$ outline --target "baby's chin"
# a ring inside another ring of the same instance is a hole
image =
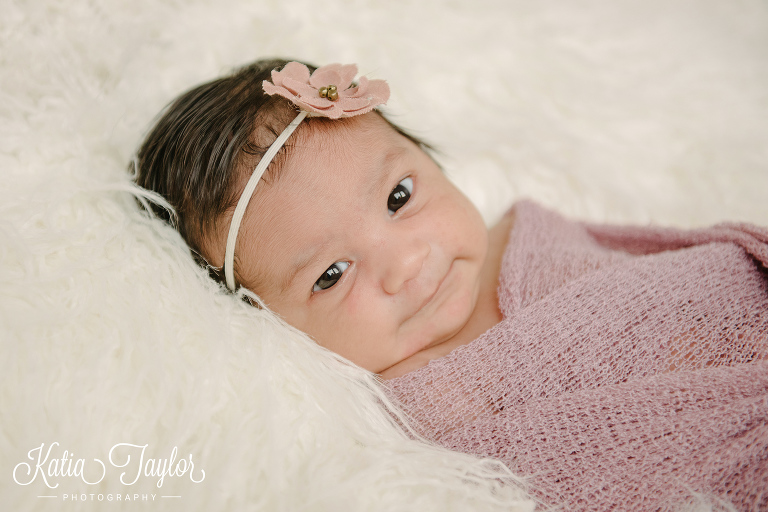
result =
[[[415,370],[425,365],[431,360],[446,355],[462,342],[452,343],[457,340],[456,336],[460,333],[467,324],[470,313],[465,313],[462,320],[452,316],[450,324],[446,323],[439,325],[436,321],[430,329],[421,331],[401,344],[404,350],[401,354],[385,364],[386,368],[375,371],[384,380],[398,377]]]
[[[422,351],[434,348],[454,340],[456,336],[461,334],[463,330],[467,325],[477,304],[478,292],[478,286],[453,294],[434,311],[429,312],[429,317],[424,324],[411,338],[405,345],[407,349],[404,359]]]

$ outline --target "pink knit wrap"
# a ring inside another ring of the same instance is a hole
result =
[[[726,224],[698,230],[600,226],[570,221],[525,201],[514,206],[516,218],[503,259],[498,292],[503,321],[477,339],[415,371],[387,382],[393,396],[402,404],[424,436],[451,449],[501,459],[516,473],[531,476],[532,491],[547,503],[564,505],[564,510],[668,510],[683,504],[694,492],[723,498],[742,510],[768,510],[768,242],[768,230],[749,225]]]

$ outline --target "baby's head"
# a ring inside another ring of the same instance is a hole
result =
[[[476,305],[482,268],[487,252],[487,231],[477,210],[447,178],[424,149],[424,145],[386,120],[377,109],[347,118],[310,117],[297,119],[299,108],[285,97],[265,94],[262,82],[272,80],[271,71],[283,68],[288,61],[265,60],[185,93],[168,107],[139,150],[137,184],[160,194],[177,210],[177,228],[196,254],[223,282],[228,237],[235,241],[232,282],[256,293],[264,304],[323,346],[374,372],[380,372],[424,349],[450,339],[466,324]],[[271,161],[266,151],[294,120],[295,129]],[[261,160],[267,169],[250,197],[245,188]],[[243,205],[242,221],[232,236],[228,235],[239,200]],[[322,105],[335,100],[327,91]]]

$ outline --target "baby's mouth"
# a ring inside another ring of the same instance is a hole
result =
[[[430,304],[439,294],[452,271],[453,267],[453,261],[447,271],[443,275],[437,283],[433,290],[429,295],[424,298],[420,305],[416,310],[414,314],[418,313]]]

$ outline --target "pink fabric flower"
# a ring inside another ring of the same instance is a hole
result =
[[[353,64],[346,65],[332,64],[320,67],[311,74],[305,65],[297,62],[288,62],[281,71],[271,71],[272,82],[264,80],[263,85],[264,92],[270,95],[277,94],[286,98],[296,105],[314,115],[335,119],[354,116],[366,113],[388,100],[390,93],[389,88],[384,80],[369,80],[363,76],[358,79],[357,84],[352,84],[357,72],[357,66]],[[332,100],[321,96],[321,88],[336,86],[339,98]]]

